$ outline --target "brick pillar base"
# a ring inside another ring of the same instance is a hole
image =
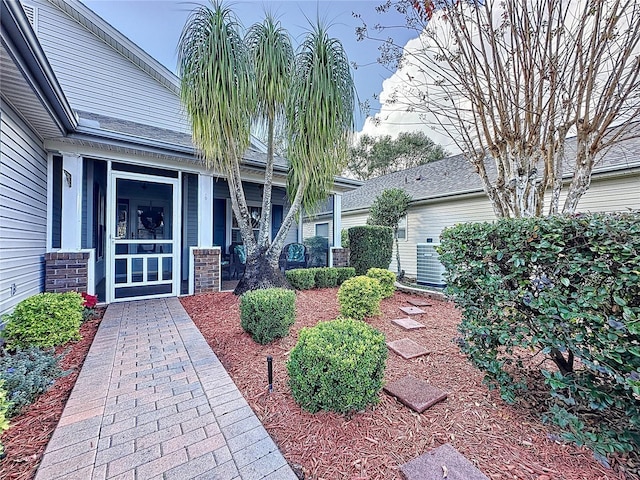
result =
[[[192,248],[193,256],[193,272],[194,276],[193,280],[194,294],[213,292],[220,292],[220,271],[221,249],[219,248]]]
[[[45,291],[50,292],[61,293],[70,291],[87,292],[90,254],[89,252],[53,252],[45,254]]]
[[[349,267],[349,258],[350,252],[348,248],[332,248],[333,262],[333,267]]]

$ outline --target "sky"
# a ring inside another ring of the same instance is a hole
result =
[[[299,43],[306,29],[318,18],[330,26],[329,33],[341,41],[350,60],[358,65],[353,73],[360,102],[370,101],[369,114],[373,115],[379,111],[380,105],[377,99],[382,91],[383,81],[395,73],[377,62],[379,44],[372,40],[357,41],[355,30],[365,20],[370,28],[377,23],[397,27],[384,31],[383,37],[392,36],[397,44],[403,45],[415,36],[415,32],[404,28],[404,17],[394,11],[381,14],[376,12],[376,8],[384,0],[328,1],[302,1],[236,0],[227,3],[246,27],[263,20],[265,11],[272,12]],[[176,48],[181,31],[191,11],[200,3],[207,3],[206,0],[81,0],[86,5],[174,73],[177,65]],[[361,130],[365,122],[366,112],[356,111],[356,130]],[[387,133],[384,126],[377,128],[369,126],[370,133],[381,135]],[[390,133],[397,134],[398,125],[389,125]],[[409,125],[408,130],[416,130],[416,125]],[[360,15],[362,19],[354,18],[354,13]]]

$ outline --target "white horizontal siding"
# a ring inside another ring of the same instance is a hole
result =
[[[38,37],[56,75],[72,107],[76,109],[182,132],[190,132],[189,127],[182,110],[178,96],[160,84],[119,53],[54,6],[43,0],[35,0],[39,18]]]
[[[44,255],[46,248],[46,197],[47,185],[46,172],[47,157],[39,139],[3,101],[1,107],[0,138],[0,315],[9,312],[19,301],[44,290]],[[16,295],[11,295],[11,286],[16,284]]]
[[[600,178],[596,176],[592,178],[591,186],[581,199],[578,205],[578,211],[583,212],[606,212],[627,211],[630,209],[640,209],[640,172],[635,174],[622,177],[616,177]],[[560,205],[562,205],[566,196],[562,196]]]

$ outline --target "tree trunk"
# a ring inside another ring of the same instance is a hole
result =
[[[284,274],[277,268],[273,267],[263,248],[255,258],[247,258],[244,274],[240,280],[234,291],[234,295],[240,295],[248,291],[253,290],[271,288],[281,288],[292,289]]]
[[[400,279],[404,277],[403,273],[401,269],[401,263],[399,249],[398,230],[397,226],[394,230],[394,233],[396,248],[397,272],[397,278]]]

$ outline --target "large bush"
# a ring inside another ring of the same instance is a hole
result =
[[[72,340],[80,339],[79,329],[83,316],[83,306],[84,300],[80,294],[73,292],[66,293],[43,293],[32,296],[18,303],[13,313],[6,317],[6,325],[3,334],[9,348],[26,348],[32,346],[36,346],[44,348],[60,345]]]
[[[497,221],[493,224],[466,224],[445,230],[441,238],[440,259],[446,268],[447,292],[463,310],[463,320],[460,326],[461,348],[478,367],[484,371],[488,382],[498,387],[504,399],[511,402],[526,389],[525,365],[540,366],[541,374],[550,391],[548,418],[564,429],[564,437],[579,444],[586,444],[600,454],[640,448],[640,214],[599,214]]]
[[[305,269],[301,268],[299,269],[294,269],[285,271],[285,275],[288,281],[292,287],[298,290],[304,290],[311,289],[315,287],[315,269],[309,268]]]
[[[354,267],[357,275],[364,275],[371,268],[380,268],[387,269],[391,262],[393,246],[393,229],[389,227],[379,226],[358,226],[349,228],[350,259],[349,257],[350,266]]]
[[[242,295],[240,299],[240,306],[241,326],[257,343],[266,344],[287,335],[291,326],[295,321],[295,293],[290,290],[278,288],[249,291]]]
[[[380,313],[380,304],[382,297],[382,288],[378,280],[367,276],[357,276],[345,281],[340,287],[338,291],[338,299],[340,307],[340,312],[343,316],[359,320],[376,315]]]
[[[372,268],[368,270],[366,275],[379,281],[381,286],[382,292],[382,298],[388,298],[394,295],[395,287],[396,275],[388,269]]]
[[[323,409],[343,413],[361,410],[378,402],[383,380],[387,350],[384,335],[363,322],[355,320],[339,318],[333,321],[319,323],[315,327],[302,329],[297,343],[292,351],[287,365],[293,397],[303,408],[313,413]]]
[[[59,358],[54,355],[52,351],[47,351],[34,347],[24,350],[17,350],[16,353],[0,355],[0,380],[4,385],[3,389],[7,391],[7,407],[6,414],[9,418],[19,414],[24,407],[31,404],[54,383],[56,378],[60,377],[63,373],[58,364]]]

